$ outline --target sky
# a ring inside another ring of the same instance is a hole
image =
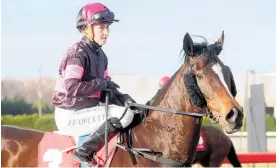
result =
[[[208,1],[200,0],[175,0],[171,1],[163,0],[104,0],[100,1],[76,0],[20,0],[1,0],[1,73],[2,77],[12,77],[21,78],[38,76],[38,68],[42,67],[42,75],[56,77],[61,59],[70,45],[81,39],[81,35],[75,27],[77,14],[81,7],[88,3],[101,2],[114,12],[116,18],[121,21],[110,26],[110,35],[107,43],[103,48],[109,60],[109,72],[114,73],[120,73],[147,76],[152,75],[172,75],[182,64],[179,54],[182,48],[183,38],[186,32],[196,35],[201,35],[207,38],[211,43],[219,38],[224,29],[225,35],[224,49],[220,55],[221,60],[231,68],[234,73],[243,74],[249,69],[253,69],[258,73],[276,73],[275,59],[276,15],[276,0],[233,0],[229,1],[213,0]]]

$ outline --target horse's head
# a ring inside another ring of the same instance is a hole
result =
[[[184,38],[183,45],[183,49],[185,53],[185,61],[184,65],[185,69],[184,76],[184,83],[192,105],[201,109],[207,108],[211,113],[214,120],[218,121],[228,135],[237,131],[241,128],[242,124],[243,114],[243,110],[239,103],[235,100],[230,91],[225,81],[224,76],[222,72],[223,64],[218,57],[218,55],[222,49],[223,44],[224,40],[224,33],[218,41],[213,44],[209,45],[207,43],[199,43],[195,44],[190,36],[187,32]]]

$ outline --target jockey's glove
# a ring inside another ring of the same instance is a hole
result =
[[[124,103],[127,108],[128,106],[131,110],[135,110],[138,108],[134,106],[130,106],[129,105],[129,104],[130,103],[137,103],[129,96],[125,101]]]
[[[100,100],[101,102],[105,102],[106,100],[106,95],[109,94],[109,100],[112,100],[114,97],[114,91],[110,89],[102,89],[101,94]]]
[[[113,90],[117,90],[115,89],[120,88],[119,85],[114,82],[110,80],[104,80],[104,85],[103,90],[107,90],[105,89],[110,90],[108,89]]]

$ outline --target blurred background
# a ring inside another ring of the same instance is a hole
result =
[[[219,57],[224,63],[230,67],[234,75],[238,91],[237,100],[244,106],[246,118],[244,126],[241,131],[229,136],[233,142],[237,152],[276,152],[276,78],[275,53],[274,49],[276,33],[276,1],[271,0],[259,1],[261,0],[205,1],[196,0],[192,1],[181,0],[169,1],[147,0],[131,1],[119,0],[113,1],[101,0],[115,15],[120,21],[111,25],[108,43],[103,48],[109,59],[109,70],[113,79],[121,86],[121,91],[132,95],[138,103],[144,103],[150,99],[159,88],[158,83],[163,76],[171,76],[181,66],[182,62],[179,56],[182,45],[184,34],[188,32],[193,35],[202,35],[210,42],[216,41],[224,29],[225,37],[224,47]],[[1,0],[1,124],[16,125],[46,131],[51,131],[56,129],[54,122],[51,99],[60,62],[69,46],[79,40],[81,36],[75,27],[77,12],[87,3],[96,1],[80,0],[76,1],[72,0],[46,1],[26,0],[22,1],[14,0]],[[204,125],[210,125],[210,121],[204,118]],[[254,139],[252,144],[248,144],[250,135]],[[252,146],[256,146],[255,142],[260,144],[254,151]]]

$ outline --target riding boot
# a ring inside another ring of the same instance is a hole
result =
[[[82,143],[82,145],[77,148],[73,154],[73,158],[80,162],[80,163],[88,165],[91,165],[95,154],[97,151],[100,145],[104,143],[105,137],[105,130],[106,122],[104,122],[93,134],[89,136],[89,137],[86,141]],[[122,129],[122,124],[117,120],[119,119],[114,117],[114,118],[107,120],[107,132],[108,134],[116,132]]]

